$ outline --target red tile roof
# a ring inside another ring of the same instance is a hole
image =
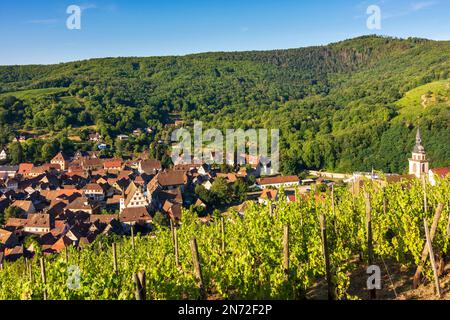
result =
[[[275,200],[277,198],[278,194],[278,190],[274,190],[267,189],[263,190],[260,196],[260,198],[270,200]]]
[[[120,159],[108,159],[103,162],[104,169],[111,169],[120,168],[122,165],[122,160]]]
[[[152,221],[152,219],[147,210],[145,207],[140,207],[136,208],[125,208],[122,212],[119,217],[121,222],[145,222]]]
[[[100,185],[95,183],[90,183],[92,184],[87,184],[84,188],[84,190],[94,191],[96,192],[103,193],[104,190],[103,189]]]
[[[19,165],[18,174],[26,175],[30,172],[34,165],[31,163],[22,163],[20,164]]]
[[[162,186],[172,186],[185,185],[187,182],[187,176],[185,172],[181,171],[176,171],[172,170],[170,171],[162,172],[157,175],[157,179],[158,183]]]
[[[63,236],[57,241],[56,242],[51,248],[53,250],[57,252],[61,252],[63,250],[67,247],[71,245],[72,243],[71,239],[65,236]]]
[[[69,159],[61,152],[60,152],[50,161],[54,162],[52,161],[66,161]]]
[[[257,179],[257,183],[260,185],[270,185],[274,184],[291,183],[296,183],[300,181],[300,179],[296,176],[279,176],[275,177],[270,177]]]
[[[28,227],[47,228],[51,228],[51,218],[49,214],[29,214],[28,217],[27,222],[25,226]]]
[[[450,174],[450,167],[446,167],[444,168],[438,168],[432,169],[432,172],[442,178],[444,178],[448,175]]]

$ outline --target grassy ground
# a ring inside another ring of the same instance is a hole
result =
[[[433,108],[447,107],[450,106],[450,80],[443,80],[430,83],[416,88],[410,91],[395,104],[399,107],[400,118],[416,118]]]

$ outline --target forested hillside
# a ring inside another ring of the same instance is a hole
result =
[[[373,167],[388,172],[401,172],[405,170],[408,157],[413,145],[416,128],[420,126],[425,146],[433,167],[450,165],[450,102],[450,42],[440,42],[421,39],[398,39],[368,36],[320,47],[258,52],[209,53],[179,57],[123,58],[98,59],[45,66],[0,66],[0,147],[5,147],[20,130],[40,133],[44,138],[34,146],[24,146],[25,159],[30,161],[43,154],[41,149],[45,147],[49,158],[57,149],[78,148],[66,136],[78,131],[98,130],[117,151],[140,150],[153,141],[145,140],[123,146],[113,140],[118,134],[131,132],[138,127],[154,126],[162,130],[174,113],[190,123],[202,119],[206,125],[221,128],[280,128],[282,136],[282,168],[284,173],[298,173],[305,169],[324,169],[340,171],[369,170]],[[44,139],[59,139],[50,143]]]

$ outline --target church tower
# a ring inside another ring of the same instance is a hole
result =
[[[420,132],[419,128],[416,135],[416,143],[412,153],[412,157],[409,161],[409,174],[414,175],[419,178],[424,174],[427,174],[429,169],[429,163],[426,157],[425,149],[422,145],[422,141]]]

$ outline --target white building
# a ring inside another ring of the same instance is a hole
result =
[[[5,150],[2,150],[0,153],[0,160],[6,160],[7,158],[7,154]]]
[[[427,174],[429,170],[429,163],[426,157],[425,149],[422,145],[422,141],[420,132],[419,128],[416,135],[416,144],[414,147],[412,154],[412,158],[409,159],[409,174],[414,175],[419,178],[424,174]]]
[[[268,188],[280,188],[282,187],[287,188],[291,188],[296,187],[300,185],[300,179],[296,176],[278,176],[274,177],[269,177],[257,179],[256,184],[261,190]]]

